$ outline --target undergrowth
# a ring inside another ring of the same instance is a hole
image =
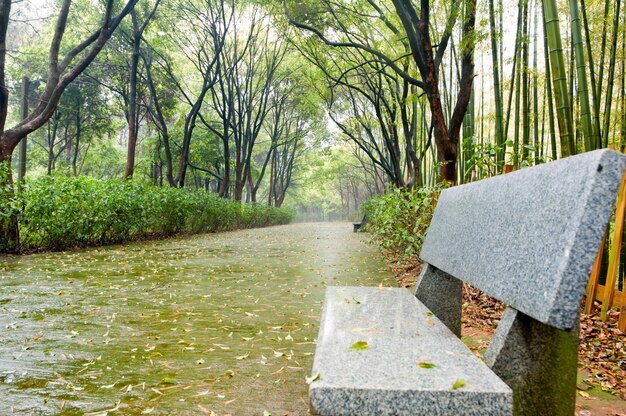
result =
[[[159,237],[183,233],[199,233],[258,227],[288,223],[294,218],[294,212],[288,209],[271,207],[259,204],[243,204],[221,198],[212,193],[167,187],[162,188],[151,185],[119,180],[98,180],[88,177],[52,177],[48,176],[27,184],[19,191],[11,202],[12,212],[16,212],[20,233],[20,249],[36,249],[41,248],[55,250],[73,247],[99,245],[129,241],[155,236]]]
[[[369,199],[363,203],[362,210],[367,216],[367,230],[373,234],[375,240],[381,248],[396,252],[401,257],[407,258],[418,254],[420,250],[432,217],[441,186],[435,187],[424,187],[414,190],[395,189],[386,194]]]

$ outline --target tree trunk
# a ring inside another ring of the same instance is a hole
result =
[[[80,94],[78,100],[77,110],[75,124],[76,122],[75,129],[76,127],[75,136],[75,140],[72,161],[72,168],[73,176],[77,177],[77,161],[79,150],[80,140],[82,132],[81,115]]]
[[[476,0],[471,0],[456,6],[465,8],[462,14],[464,48],[462,52],[461,78],[459,84],[457,100],[450,120],[447,124],[443,107],[438,82],[438,76],[439,66],[449,39],[449,34],[444,35],[435,53],[430,37],[430,7],[428,1],[422,0],[419,15],[410,1],[393,0],[393,3],[407,34],[410,35],[409,43],[414,60],[421,74],[423,88],[429,101],[432,118],[433,131],[440,164],[440,179],[452,183],[456,183],[456,167],[461,125],[471,96],[471,87],[474,76],[474,67],[473,56],[475,40],[473,36],[476,13]],[[454,14],[452,10],[450,16]]]
[[[276,174],[275,175],[276,165],[276,149],[272,149],[271,152],[272,152],[270,166],[270,177],[269,181],[268,200],[268,205],[271,206],[273,205],[273,202],[275,186]]]
[[[173,176],[173,167],[169,133],[167,124],[162,112],[159,98],[156,89],[152,75],[152,52],[151,48],[148,48],[147,56],[143,56],[146,70],[147,83],[152,99],[153,105],[150,109],[152,117],[155,121],[163,139],[163,145],[165,154],[166,174],[167,183],[172,187],[176,186]],[[160,179],[162,183],[162,168],[160,168]]]
[[[18,182],[23,183],[25,179],[26,169],[27,145],[27,135],[21,139],[19,147],[18,177]],[[28,117],[28,102],[29,80],[25,75],[22,79],[21,116],[22,121]]]
[[[19,230],[16,212],[12,211],[11,201],[14,196],[13,180],[11,167],[12,149],[5,145],[2,140],[2,136],[0,136],[0,203],[0,209],[3,205],[8,203],[9,212],[0,212],[6,215],[0,215],[0,252],[7,251],[14,251],[19,245]]]
[[[56,131],[56,122],[52,132],[50,125],[50,119],[47,124],[48,124],[47,129],[47,141],[48,151],[47,170],[47,174],[51,176],[53,166],[54,156],[54,147]]]
[[[248,187],[248,192],[250,200],[250,202],[255,203],[257,202],[257,196],[258,186],[255,186],[252,177],[251,171],[248,171],[247,179]],[[260,184],[260,179],[259,182]]]
[[[137,84],[139,60],[139,53],[141,38],[136,12],[131,10],[132,25],[133,27],[132,50],[129,85],[129,101],[128,124],[129,133],[128,137],[127,158],[124,179],[128,179],[132,178],[134,171],[136,151],[136,147],[138,138],[138,127]]]
[[[223,143],[224,159],[224,172],[218,193],[220,197],[224,198],[228,197],[228,191],[230,184],[230,175],[231,171],[230,166],[230,150],[227,138]]]

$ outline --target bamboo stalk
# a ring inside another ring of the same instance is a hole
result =
[[[585,32],[585,36],[587,51],[587,57],[589,64],[589,71],[591,83],[592,100],[593,108],[593,113],[594,119],[592,133],[592,139],[594,144],[594,148],[601,148],[599,115],[600,111],[600,98],[597,94],[597,87],[595,73],[595,68],[591,44],[591,34],[588,23],[585,0],[581,0],[581,8]]]
[[[504,135],[508,138],[509,131],[510,117],[513,94],[516,85],[515,78],[516,73],[517,69],[517,65],[519,54],[520,38],[521,38],[523,2],[524,1],[520,1],[518,5],[518,16],[517,25],[515,46],[512,66],[511,81],[511,85],[509,91],[507,110],[505,120]],[[516,150],[515,148],[513,154]]]
[[[522,153],[522,162],[526,162],[529,154],[530,134],[530,110],[529,87],[529,25],[529,1],[527,1],[524,6],[523,34],[522,61],[521,72],[522,70],[522,136],[522,145],[521,149]]]
[[[500,82],[500,67],[498,57],[498,52],[497,37],[495,21],[494,0],[489,0],[489,12],[490,32],[492,55],[492,65],[495,103],[496,142],[498,149],[496,156],[496,163],[502,162],[504,165],[504,157],[505,151],[504,146],[503,117],[502,98]]]
[[[609,9],[612,0],[605,0],[605,6],[602,24],[603,22],[602,31],[602,38],[600,50],[600,58],[598,68],[599,68],[596,89],[597,87],[596,96],[598,101],[597,106],[596,122],[599,129],[601,125],[600,118],[600,111],[602,92],[602,87],[604,76],[603,77],[604,67],[604,62],[606,50],[606,44],[607,32]],[[603,134],[600,130],[599,135],[600,144],[599,148],[608,146],[603,141]]]
[[[578,97],[579,101],[581,122],[584,136],[585,150],[588,151],[595,149],[595,144],[593,143],[592,132],[591,111],[590,107],[588,86],[586,72],[586,68],[581,29],[578,5],[578,0],[570,0],[571,27],[572,33],[572,43],[576,64]]]
[[[544,0],[543,4],[545,16],[545,29],[547,33],[551,65],[556,103],[557,120],[559,125],[559,133],[561,148],[561,156],[566,157],[575,154],[573,135],[573,122],[571,114],[571,107],[568,94],[567,75],[565,69],[564,55],[561,38],[556,0]]]
[[[554,121],[553,93],[552,88],[552,80],[550,59],[547,32],[545,29],[545,13],[542,9],[542,17],[544,28],[544,55],[546,75],[546,83],[548,107],[548,116],[550,137],[551,153],[552,160],[557,160],[557,148],[556,133]]]
[[[515,119],[514,134],[512,158],[513,166],[518,167],[520,151],[519,145],[520,141],[519,139],[520,135],[520,102],[521,98],[519,86],[521,82],[521,73],[523,65],[523,61],[518,68],[515,76],[518,87],[515,90]],[[520,53],[521,56],[521,50]]]
[[[621,138],[620,149],[623,151],[626,146],[626,24],[623,28],[622,39],[622,61],[621,84],[621,92],[622,90],[621,99],[622,116],[621,125]]]
[[[608,147],[608,141],[610,126],[610,117],[612,105],[615,70],[616,53],[617,45],[617,40],[619,32],[619,20],[621,0],[615,0],[615,12],[613,28],[609,67],[606,98],[605,102],[604,117],[603,140],[604,145]]]
[[[539,163],[540,152],[539,141],[539,111],[538,106],[539,102],[538,89],[538,77],[537,73],[538,65],[538,34],[537,36],[538,28],[538,9],[539,5],[535,2],[533,22],[533,115],[534,137],[533,143],[534,151],[534,163],[535,165]]]

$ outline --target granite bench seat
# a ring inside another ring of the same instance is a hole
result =
[[[363,231],[363,227],[364,227],[367,221],[367,215],[364,215],[361,221],[357,223],[353,223],[354,230],[352,231],[356,232]]]
[[[345,287],[329,287],[326,292],[323,315],[312,372],[320,378],[311,385],[310,401],[313,412],[323,415],[414,415],[434,416],[453,413],[459,415],[497,415],[510,413],[513,398],[511,389],[486,366],[440,321],[406,289],[393,288]],[[367,348],[362,350],[350,349],[356,341],[367,341]]]
[[[353,287],[327,287],[309,391],[312,413],[325,416],[355,415],[547,415],[572,416],[575,408],[578,344],[578,326],[581,300],[615,202],[617,192],[626,167],[626,155],[603,149],[444,190],[441,194],[420,253],[424,265],[412,296],[406,290]],[[482,361],[476,359],[460,340],[463,283],[469,284],[503,302],[507,306]],[[367,342],[367,348],[356,350],[350,347],[357,341]]]

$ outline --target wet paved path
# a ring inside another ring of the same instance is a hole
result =
[[[0,259],[0,414],[5,415],[133,415],[137,414],[180,415],[230,414],[235,415],[307,415],[306,377],[310,369],[325,285],[396,285],[375,248],[364,242],[364,237],[352,233],[352,223],[293,224],[292,225],[85,250]]]

